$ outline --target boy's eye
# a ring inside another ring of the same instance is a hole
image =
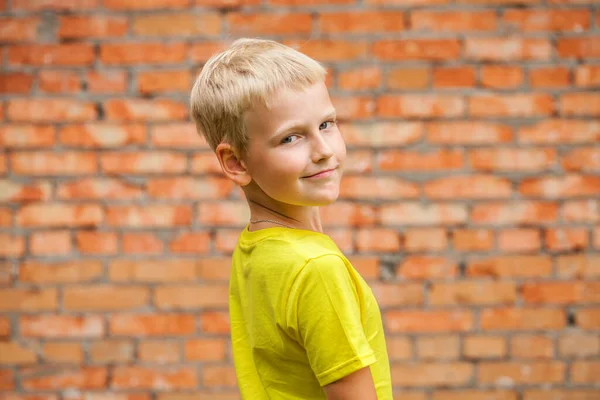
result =
[[[335,121],[325,121],[327,122],[323,122],[319,127],[320,130],[324,130],[329,128],[333,126],[335,123]]]
[[[285,144],[287,143],[291,143],[297,140],[298,136],[296,135],[289,135],[283,139],[281,143]]]

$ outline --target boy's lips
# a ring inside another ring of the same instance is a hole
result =
[[[324,177],[328,176],[339,167],[337,166],[335,166],[335,167],[327,169],[322,170],[314,174],[305,176],[302,178],[311,178]]]

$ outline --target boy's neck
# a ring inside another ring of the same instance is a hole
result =
[[[310,230],[322,233],[322,226],[318,207],[310,207],[294,206],[278,204],[272,201],[264,201],[247,198],[250,210],[250,230],[253,231],[270,227],[285,226],[291,228]]]

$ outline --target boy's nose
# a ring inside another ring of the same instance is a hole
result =
[[[328,159],[332,157],[334,153],[331,147],[323,137],[319,134],[314,140],[312,148],[312,162],[317,163],[320,161]]]

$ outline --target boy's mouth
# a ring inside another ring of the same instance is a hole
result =
[[[327,177],[331,175],[338,167],[337,166],[335,167],[323,170],[311,175],[305,176],[302,178],[318,178]]]

